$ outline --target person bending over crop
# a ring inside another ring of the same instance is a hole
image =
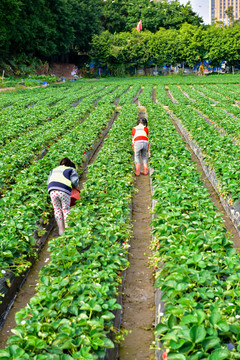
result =
[[[54,210],[54,215],[58,226],[59,234],[60,236],[64,231],[67,226],[66,221],[67,216],[70,212],[71,190],[77,187],[79,183],[79,179],[78,174],[75,168],[75,165],[69,158],[65,157],[60,161],[59,166],[53,169],[50,173],[47,183],[47,188],[50,195]]]
[[[132,145],[135,157],[135,168],[136,170],[135,175],[138,176],[140,175],[140,167],[141,167],[140,160],[140,156],[142,157],[143,167],[143,171],[141,171],[142,174],[146,175],[148,174],[147,153],[149,147],[148,136],[148,132],[147,121],[144,117],[143,119],[139,119],[137,122],[137,126],[132,129]]]

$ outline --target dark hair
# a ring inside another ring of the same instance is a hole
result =
[[[59,165],[62,165],[74,168],[76,168],[75,164],[67,157],[63,158],[60,162]]]
[[[140,123],[147,127],[148,125],[147,119],[145,118],[141,118],[137,120],[137,125],[141,124]]]

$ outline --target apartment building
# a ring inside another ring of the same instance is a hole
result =
[[[240,16],[240,0],[210,0],[210,13],[211,21],[212,23],[216,21],[221,21],[225,24],[228,24],[230,20],[228,16],[225,12],[225,10],[227,10],[231,5],[233,8],[233,17],[236,21]]]

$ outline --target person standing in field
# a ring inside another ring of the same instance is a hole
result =
[[[149,147],[148,134],[147,119],[143,118],[144,119],[139,119],[137,122],[137,126],[132,129],[132,144],[135,157],[135,167],[136,171],[134,175],[139,176],[141,172],[144,176],[148,174],[147,154]],[[143,167],[143,171],[140,172],[141,165],[140,161],[140,157],[142,157]]]
[[[59,166],[53,169],[50,173],[47,183],[47,188],[50,195],[54,210],[54,216],[58,225],[59,235],[61,235],[64,231],[67,226],[66,220],[67,216],[70,212],[71,192],[72,188],[77,188],[79,183],[79,179],[78,174],[75,168],[75,165],[69,158],[65,157],[60,161]]]

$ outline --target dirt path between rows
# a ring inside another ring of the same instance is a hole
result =
[[[45,87],[48,85],[37,85],[39,86],[26,87],[28,86],[16,87],[0,88],[0,92],[12,91],[16,90],[31,89],[37,88],[40,87]]]
[[[148,266],[148,254],[150,254],[149,246],[151,240],[150,227],[151,217],[149,210],[151,207],[151,192],[150,188],[149,175],[146,176],[142,175],[136,178],[136,187],[138,191],[133,200],[133,211],[132,215],[133,227],[133,237],[131,240],[131,247],[129,253],[130,266],[127,270],[124,289],[123,304],[123,311],[122,328],[133,331],[125,337],[125,341],[120,344],[119,353],[119,360],[150,360],[154,359],[154,351],[149,349],[154,339],[155,305],[153,271]]]
[[[6,88],[0,88],[0,92],[3,92],[15,90],[15,87],[10,87]]]

